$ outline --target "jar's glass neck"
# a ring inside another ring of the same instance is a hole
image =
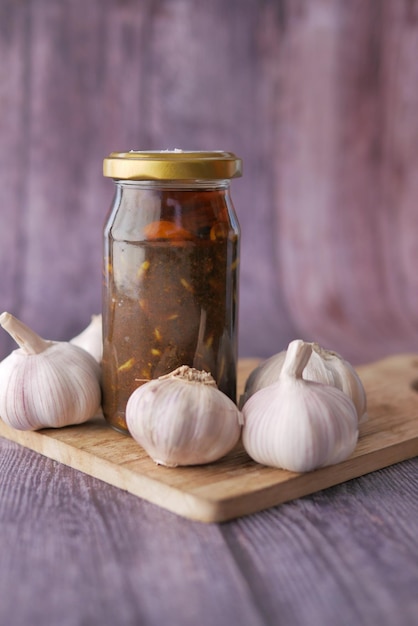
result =
[[[139,180],[131,180],[113,179],[115,184],[120,188],[143,189],[163,189],[171,190],[175,189],[182,190],[192,189],[209,190],[215,190],[220,189],[227,190],[230,186],[230,179],[204,180]]]

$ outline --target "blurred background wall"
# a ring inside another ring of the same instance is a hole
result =
[[[270,356],[296,337],[315,340],[359,364],[393,352],[418,350],[418,0],[0,0],[0,308],[14,313],[49,339],[67,339],[80,331],[100,308],[102,229],[113,194],[112,182],[101,177],[102,158],[114,150],[173,148],[234,151],[244,160],[244,177],[232,183],[232,194],[242,228],[240,331],[240,356]],[[3,331],[0,335],[1,357],[12,347]]]

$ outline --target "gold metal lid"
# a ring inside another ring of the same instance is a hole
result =
[[[105,177],[128,180],[212,180],[229,179],[242,176],[242,161],[234,153],[219,151],[183,151],[178,149],[163,151],[145,151],[113,152],[103,161],[103,173]]]

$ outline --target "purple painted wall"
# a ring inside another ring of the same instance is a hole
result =
[[[178,148],[232,150],[244,159],[244,178],[233,182],[232,193],[242,228],[240,355],[267,356],[285,347],[291,338],[315,339],[357,363],[373,360],[389,352],[418,351],[418,1],[414,0],[210,0],[88,0],[19,0],[2,0],[0,4],[0,308],[14,313],[50,339],[67,339],[81,330],[100,307],[102,227],[113,192],[112,183],[101,176],[102,159],[112,150]],[[4,332],[0,334],[1,357],[12,347]]]

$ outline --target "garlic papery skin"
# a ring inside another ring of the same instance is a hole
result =
[[[312,350],[312,345],[296,339],[289,344],[284,363],[277,382],[254,393],[245,404],[242,410],[244,421],[242,437],[244,447],[251,458],[261,464],[297,472],[308,472],[317,468],[338,463],[349,457],[355,449],[358,438],[358,419],[356,409],[351,399],[344,393],[335,387],[302,379],[302,372],[308,361]]]
[[[44,340],[24,324],[8,313],[3,313],[0,317],[0,325],[13,337],[20,347],[0,362],[0,416],[5,423],[18,430],[37,430],[43,428],[55,428],[84,422],[97,413],[100,407],[101,396],[100,381],[100,367],[93,357],[83,349],[67,342],[55,342]]]
[[[71,344],[79,346],[91,354],[99,364],[102,360],[103,350],[102,325],[102,314],[91,315],[91,320],[89,324],[81,333],[70,340]]]
[[[312,350],[309,360],[303,372],[303,379],[334,386],[344,392],[352,399],[357,411],[359,422],[367,420],[367,402],[366,393],[360,378],[352,365],[335,352],[324,349],[316,343],[310,343]],[[241,407],[257,391],[278,381],[282,367],[286,357],[286,350],[274,355],[255,368],[246,381],[244,394],[241,399]]]
[[[126,409],[126,421],[129,432],[155,462],[169,467],[205,464],[216,461],[228,453],[239,441],[241,430],[242,416],[236,405],[218,389],[214,380],[210,374],[184,365],[169,374],[150,381],[137,388],[130,396]]]

